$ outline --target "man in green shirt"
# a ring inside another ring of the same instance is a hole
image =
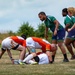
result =
[[[45,12],[40,12],[38,15],[41,21],[45,21],[44,22],[46,26],[45,33],[46,40],[47,38],[47,34],[49,27],[52,32],[53,32],[52,41],[53,44],[58,44],[58,45],[60,48],[64,56],[64,60],[62,61],[67,62],[69,61],[67,57],[66,51],[64,47],[63,43],[65,36],[65,31],[62,25],[57,21],[55,17],[51,16],[46,16]],[[54,60],[55,56],[56,52],[57,51],[53,52],[52,57],[54,62]]]

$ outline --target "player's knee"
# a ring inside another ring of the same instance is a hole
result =
[[[21,46],[22,47],[18,47],[17,50],[21,51],[25,51],[27,49],[25,47]]]
[[[59,47],[63,46],[63,44],[58,44]]]
[[[30,53],[35,57],[36,57],[36,53]]]
[[[71,44],[69,43],[65,43],[67,42],[64,43],[66,47],[67,46]]]

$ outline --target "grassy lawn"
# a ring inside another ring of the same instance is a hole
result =
[[[70,60],[71,57],[72,56],[68,53],[70,52],[67,52],[68,56],[68,57],[70,61],[70,62],[64,63],[63,60],[63,56],[60,50],[58,50],[56,55],[55,62],[52,64],[38,65],[12,65],[10,60],[9,59],[8,55],[7,54],[7,53],[4,54],[2,58],[1,60],[0,58],[0,75],[75,75],[75,60]],[[17,51],[12,51],[13,57],[16,59],[20,58],[19,57],[19,52]]]

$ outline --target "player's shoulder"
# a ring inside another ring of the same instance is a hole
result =
[[[71,20],[71,18],[68,14],[65,19],[67,20]]]
[[[24,40],[25,39],[20,36],[15,36],[19,39],[20,39]]]
[[[55,18],[54,16],[48,15],[47,16],[48,19]]]

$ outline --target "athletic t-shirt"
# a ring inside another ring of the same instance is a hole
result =
[[[75,17],[73,16],[71,17],[67,15],[64,21],[65,27],[68,23],[69,24],[71,25],[67,28],[71,28],[75,22]]]
[[[44,22],[47,28],[50,28],[53,33],[55,29],[55,26],[54,21],[57,19],[55,17],[51,16],[47,16],[47,18]],[[63,27],[59,22],[59,25],[58,30],[64,29],[63,28]]]
[[[17,43],[22,45],[22,46],[26,47],[26,42],[22,37],[18,36],[11,36],[10,39],[11,39]]]
[[[42,49],[42,52],[46,52],[46,50],[51,50],[51,46],[49,42],[43,39],[35,37],[30,37],[26,39],[26,46],[29,47],[34,47],[36,49]]]

